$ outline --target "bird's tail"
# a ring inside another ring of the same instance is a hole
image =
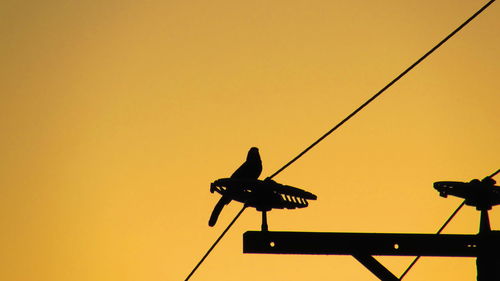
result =
[[[219,215],[221,212],[224,206],[230,203],[231,201],[231,199],[226,196],[222,196],[215,206],[209,220],[209,226],[211,226],[211,227],[215,225]]]

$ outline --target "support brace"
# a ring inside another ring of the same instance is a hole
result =
[[[398,278],[394,275],[384,266],[378,262],[375,258],[370,255],[364,254],[353,254],[352,256],[356,259],[381,280],[384,281],[399,281],[399,278]]]

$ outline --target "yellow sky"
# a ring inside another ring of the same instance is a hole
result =
[[[477,0],[339,1],[7,1],[0,2],[0,156],[0,279],[12,281],[183,280],[242,205],[234,202],[224,209],[215,228],[206,225],[211,211],[219,197],[209,193],[209,182],[230,175],[244,160],[248,147],[259,146],[264,168],[262,177],[270,175],[367,99],[487,2]],[[497,2],[449,42],[348,123],[274,179],[279,182],[309,190],[319,196],[307,209],[286,211],[278,210],[269,213],[270,230],[434,233],[461,201],[457,198],[441,199],[431,186],[434,181],[447,180],[465,181],[484,177],[499,168],[500,44],[500,9]],[[260,215],[248,209],[191,280],[378,280],[350,256],[283,256],[242,254],[242,232],[259,228]],[[404,280],[475,280],[475,259],[423,258]],[[444,233],[477,233],[479,215],[472,207],[463,209]],[[412,258],[380,258],[398,276]],[[498,210],[491,211],[492,228],[500,229]]]

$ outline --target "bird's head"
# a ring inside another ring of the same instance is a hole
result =
[[[247,155],[247,160],[255,160],[259,159],[260,161],[260,156],[259,151],[257,147],[251,147]]]

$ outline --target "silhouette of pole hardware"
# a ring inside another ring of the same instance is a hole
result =
[[[450,195],[466,199],[465,200],[465,204],[469,206],[474,206],[478,210],[491,210],[493,206],[500,204],[500,188],[493,185],[496,183],[490,175],[482,180],[475,179],[469,182],[443,181],[434,183],[434,188],[439,191],[440,195],[445,198]]]
[[[444,197],[449,195],[464,198],[467,205],[476,207],[481,213],[479,233],[474,235],[456,234],[412,234],[390,233],[292,232],[262,231],[249,231],[243,234],[243,253],[268,254],[333,255],[351,255],[355,258],[381,280],[386,281],[402,280],[403,274],[399,279],[375,259],[371,255],[408,256],[470,257],[476,257],[477,281],[500,281],[500,231],[491,231],[488,212],[492,207],[500,204],[500,187],[496,186],[493,178],[500,170],[482,180],[473,180],[467,183],[463,182],[442,181],[434,183],[435,189]]]
[[[317,196],[304,190],[290,186],[281,184],[269,179],[262,180],[223,178],[215,181],[211,184],[210,191],[220,193],[222,197],[226,197],[244,204],[248,207],[253,207],[258,211],[262,212],[262,231],[267,230],[267,218],[266,213],[273,209],[287,209],[304,208],[308,206],[308,200],[316,200]]]

